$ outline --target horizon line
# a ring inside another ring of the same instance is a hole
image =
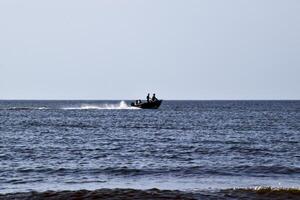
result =
[[[169,101],[300,101],[300,99],[162,99],[160,100]],[[132,101],[137,99],[0,99],[0,101]],[[143,98],[142,100],[144,100]]]

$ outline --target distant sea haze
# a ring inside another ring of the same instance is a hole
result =
[[[124,188],[147,189],[153,188],[189,191],[215,190],[237,188],[273,187],[300,188],[300,161],[299,157],[300,147],[300,101],[164,101],[159,109],[153,110],[133,109],[128,101],[0,101],[0,193],[11,193],[31,191],[92,189],[107,188]]]

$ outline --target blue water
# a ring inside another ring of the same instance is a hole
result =
[[[146,189],[155,187],[165,189],[193,190],[264,186],[281,187],[300,187],[300,101],[164,101],[161,107],[157,110],[151,110],[131,109],[130,102],[112,101],[0,101],[0,193],[36,190],[40,191],[47,190],[112,188],[119,187]]]

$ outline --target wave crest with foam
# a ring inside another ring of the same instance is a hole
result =
[[[129,109],[139,109],[139,108],[128,106],[126,102],[124,101],[119,102],[121,103],[113,104],[83,104],[79,107],[67,107],[62,109],[69,110],[88,110],[92,109],[97,110],[112,110]]]

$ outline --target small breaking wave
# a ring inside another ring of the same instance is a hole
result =
[[[68,110],[113,110],[130,109],[139,109],[139,108],[128,106],[126,102],[124,101],[119,102],[121,103],[113,104],[83,104],[77,107],[65,107],[61,109]]]

